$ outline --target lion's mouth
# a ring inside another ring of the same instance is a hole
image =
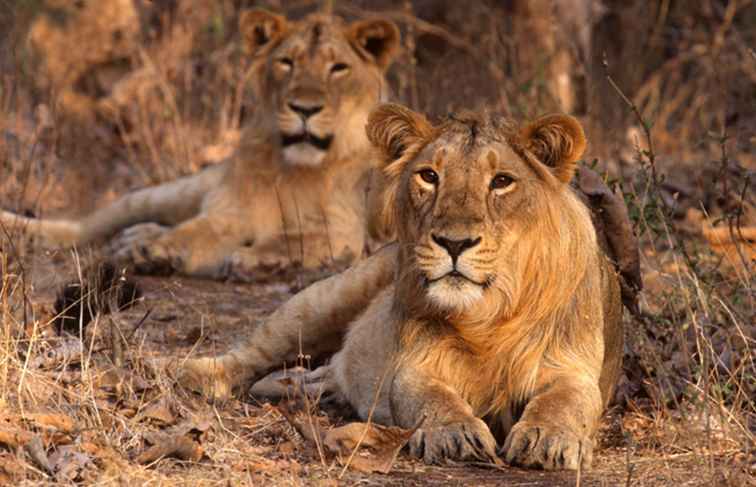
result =
[[[443,275],[433,279],[427,278],[426,281],[426,285],[430,285],[437,282],[444,280],[453,284],[469,283],[485,288],[491,284],[488,280],[481,282],[479,282],[467,276],[455,269]]]
[[[323,151],[328,151],[333,140],[333,136],[331,135],[324,137],[319,137],[307,131],[293,135],[282,134],[282,146],[285,148],[296,144],[305,143],[309,144]]]

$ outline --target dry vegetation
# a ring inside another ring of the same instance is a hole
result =
[[[278,274],[246,286],[174,278],[136,277],[142,296],[130,309],[119,309],[124,294],[102,292],[113,285],[123,290],[131,282],[116,273],[103,281],[94,250],[40,251],[12,228],[0,228],[0,483],[195,484],[453,484],[490,485],[506,480],[514,485],[756,485],[756,302],[754,272],[756,253],[756,205],[753,191],[756,172],[756,2],[748,0],[647,1],[605,1],[582,30],[563,21],[555,37],[574,56],[575,109],[585,120],[591,144],[586,164],[595,165],[625,198],[642,244],[642,268],[645,286],[637,316],[626,315],[625,370],[613,409],[607,414],[593,471],[579,476],[471,466],[427,467],[395,453],[402,432],[379,435],[329,427],[340,423],[305,405],[296,412],[247,399],[213,406],[174,388],[170,378],[153,370],[150,358],[224,350],[315,275]],[[255,103],[243,82],[244,67],[234,26],[238,10],[262,2],[219,0],[158,2],[114,1],[133,8],[134,30],[91,30],[75,47],[92,55],[73,79],[42,63],[45,47],[27,43],[27,32],[42,15],[50,19],[48,29],[59,28],[68,9],[88,2],[0,0],[0,204],[5,208],[42,214],[84,211],[132,187],[169,179],[220,159],[232,149],[237,128]],[[383,10],[402,27],[405,50],[391,77],[396,98],[436,116],[463,106],[492,105],[520,117],[556,110],[558,103],[549,87],[550,57],[524,63],[522,44],[530,39],[513,2],[335,1],[337,12],[350,17]],[[269,6],[298,16],[316,7],[311,1],[268,2]],[[58,290],[72,280],[87,303],[56,299]],[[58,335],[60,311],[71,305],[68,337]],[[351,455],[355,441],[373,443],[374,456]],[[592,49],[579,39],[588,31],[592,34]],[[109,50],[103,45],[117,37],[121,47]]]

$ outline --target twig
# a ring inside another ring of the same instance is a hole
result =
[[[112,360],[115,367],[120,368],[123,366],[124,362],[123,339],[119,328],[114,319],[110,316],[109,321],[110,327],[110,336]]]
[[[147,319],[151,314],[154,308],[149,308],[145,313],[141,319],[137,324],[131,331],[126,340],[129,343],[135,334],[142,326],[146,321]]]

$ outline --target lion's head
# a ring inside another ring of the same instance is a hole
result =
[[[451,315],[472,314],[481,319],[489,319],[502,314],[512,317],[526,307],[532,319],[533,311],[569,302],[597,250],[595,233],[587,210],[573,193],[568,184],[586,144],[582,128],[574,118],[561,115],[546,116],[522,127],[498,115],[466,113],[451,117],[435,127],[422,116],[398,105],[386,104],[378,107],[370,116],[367,131],[370,140],[382,153],[388,182],[385,192],[384,225],[396,229],[402,248],[400,269],[407,288],[397,295],[412,296],[408,305]]]
[[[290,21],[281,16],[262,10],[250,10],[240,16],[240,28],[246,53],[254,58],[252,78],[260,107],[256,112],[269,119],[269,128],[279,137],[284,161],[290,165],[319,166],[329,153],[342,157],[368,145],[363,129],[370,109],[388,94],[383,75],[399,49],[399,29],[392,22],[380,19],[359,21],[349,24],[337,17],[319,13],[311,15],[300,21]]]

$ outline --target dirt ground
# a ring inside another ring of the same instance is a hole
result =
[[[266,316],[304,284],[301,279],[271,279],[265,283],[243,285],[177,277],[136,276],[135,280],[143,295],[133,307],[113,314],[100,314],[84,329],[85,347],[69,353],[52,328],[56,293],[78,272],[73,252],[58,251],[35,254],[26,261],[31,316],[40,328],[26,332],[29,361],[18,370],[4,365],[5,381],[18,372],[27,376],[18,380],[18,391],[4,391],[4,404],[17,401],[22,390],[21,410],[0,408],[6,424],[0,424],[0,441],[11,432],[41,439],[43,447],[36,457],[28,446],[0,453],[0,484],[21,478],[28,483],[84,482],[95,485],[311,485],[468,485],[554,486],[563,485],[609,486],[622,485],[753,485],[746,454],[725,441],[710,449],[675,448],[674,442],[661,448],[646,442],[648,419],[643,414],[620,414],[616,407],[607,413],[599,437],[592,470],[582,473],[533,471],[506,466],[476,465],[427,466],[401,452],[387,474],[343,468],[344,458],[320,454],[318,446],[300,436],[275,405],[245,397],[214,405],[174,386],[169,377],[153,374],[148,365],[151,357],[187,357],[196,354],[221,352],[244,338]],[[182,436],[189,438],[192,452],[172,458],[145,458],[153,444],[160,445]],[[109,329],[115,325],[126,338],[123,362],[116,366]],[[345,423],[315,412],[315,420],[324,430]],[[299,412],[303,422],[311,419],[305,412]]]

